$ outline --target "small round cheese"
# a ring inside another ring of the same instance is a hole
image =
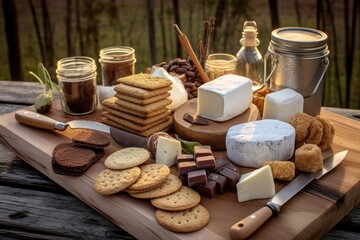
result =
[[[295,136],[295,129],[290,124],[277,120],[262,120],[245,123],[233,126],[228,131],[226,137],[226,146],[228,158],[234,163],[241,166],[258,168],[261,167],[263,162],[267,160],[287,160],[291,158],[294,152]]]

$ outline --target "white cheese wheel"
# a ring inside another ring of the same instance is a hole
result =
[[[275,119],[286,122],[290,122],[290,121],[297,112],[303,112],[304,99],[302,95],[291,89],[287,88],[288,89],[283,89],[279,91],[267,94],[265,98],[264,105],[263,119]]]
[[[253,96],[252,89],[252,81],[248,78],[232,74],[227,74],[204,84],[198,88],[197,114],[205,118],[216,121],[226,121],[241,114],[248,109],[252,101]]]
[[[291,158],[294,152],[295,138],[295,129],[290,124],[277,120],[266,119],[268,120],[260,120],[236,125],[230,128],[227,132],[225,145],[226,143],[227,157],[234,163],[241,166],[258,168],[261,167],[263,162],[267,160],[287,160]]]
[[[237,188],[237,192],[238,202],[242,202],[255,199],[261,199],[273,197],[275,194],[275,186],[270,166],[268,165],[263,167],[242,175],[239,181],[236,186]]]

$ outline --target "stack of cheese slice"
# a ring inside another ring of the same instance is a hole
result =
[[[149,74],[137,74],[134,75],[118,79],[119,84],[114,87],[116,94],[114,97],[107,99],[102,102],[102,114],[104,123],[142,136],[147,137],[156,132],[169,130],[172,124],[171,113],[167,106],[173,101],[169,97],[172,83],[170,80],[162,78],[155,77]]]

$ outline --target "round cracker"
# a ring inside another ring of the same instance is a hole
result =
[[[160,164],[149,164],[147,165],[143,165],[140,167],[141,171],[141,174],[138,180],[127,189],[130,191],[141,191],[147,189],[151,189],[152,187],[159,186],[159,184],[163,183],[170,173],[170,169],[166,165]]]
[[[131,196],[136,198],[145,199],[150,199],[162,197],[171,194],[175,192],[181,188],[182,184],[181,180],[175,175],[173,174],[168,174],[170,175],[166,178],[164,183],[163,183],[158,187],[154,189],[145,192],[137,193],[130,193]]]
[[[171,211],[180,211],[185,210],[191,208],[195,206],[200,202],[201,198],[198,192],[188,187],[184,186],[182,186],[179,190],[169,195],[163,197],[157,198],[151,200],[151,204],[156,207],[162,210]]]
[[[141,171],[139,167],[133,167],[133,168],[122,170],[116,170],[106,169],[103,171],[95,178],[94,183],[94,187],[96,191],[97,192],[103,195],[108,195],[116,193],[121,191],[125,189],[132,184],[137,181],[141,173]]]
[[[158,223],[168,230],[181,233],[192,232],[199,230],[207,225],[210,220],[210,213],[201,205],[199,204],[194,207],[190,209],[182,211],[175,212],[171,212],[160,210],[155,211],[155,217]]]
[[[133,147],[127,147],[129,148],[124,148],[115,152],[108,156],[104,163],[107,168],[115,170],[120,170],[138,166],[145,162],[150,158],[150,154],[149,151],[143,148]]]

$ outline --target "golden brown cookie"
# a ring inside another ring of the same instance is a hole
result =
[[[148,125],[157,121],[168,117],[171,115],[171,111],[169,110],[168,110],[157,115],[145,118],[146,117],[141,117],[121,111],[110,108],[106,106],[102,106],[102,110],[111,114],[111,115],[119,117],[119,118],[127,120],[139,125],[144,126],[144,125]]]
[[[118,79],[117,82],[142,89],[151,90],[167,87],[172,85],[172,81],[168,79],[164,78],[157,77],[150,74],[144,73],[138,73],[140,74],[136,74],[124,77]]]
[[[320,150],[324,150],[331,146],[335,132],[335,129],[331,122],[325,117],[319,115],[315,117],[317,118],[315,119],[322,123],[323,129],[323,133],[322,138],[319,144],[317,145],[322,149]]]
[[[323,160],[321,150],[317,145],[311,144],[306,144],[296,150],[295,153],[295,165],[296,169],[305,172],[315,172],[323,168]]]
[[[296,141],[300,142],[304,140],[308,136],[309,132],[309,130],[313,117],[305,113],[298,113],[291,119],[290,124],[295,128],[296,134]]]
[[[121,191],[125,189],[132,184],[137,181],[137,180],[140,176],[141,172],[140,168],[136,167],[135,167],[123,170],[116,170],[106,169],[104,170],[95,178],[94,183],[94,187],[96,192],[103,195],[108,195],[116,193]]]
[[[168,108],[166,107],[171,104],[172,100],[170,98],[166,98],[146,105],[140,105],[133,103],[120,99],[116,100],[115,103],[119,106],[123,108],[131,109],[131,110],[143,113],[148,113],[159,110],[164,108]]]
[[[175,212],[171,212],[160,210],[156,210],[155,217],[158,223],[170,231],[184,233],[189,232],[193,232],[199,230],[207,225],[210,220],[210,213],[201,205],[199,204],[194,207],[186,210]]]
[[[151,189],[154,187],[156,187],[165,182],[165,180],[168,176],[170,173],[170,169],[166,165],[160,164],[147,164],[149,165],[144,165],[140,166],[141,172],[141,174],[138,180],[133,184],[127,188],[127,190],[132,191],[141,191],[147,189]]]
[[[116,97],[123,100],[134,103],[140,105],[145,105],[156,102],[160,100],[168,98],[170,95],[170,93],[169,92],[165,92],[167,93],[160,94],[156,96],[144,99],[140,99],[135,97],[128,96],[123,94],[116,93],[115,96]]]
[[[188,187],[184,186],[182,186],[179,190],[169,195],[163,197],[157,198],[151,200],[151,204],[157,208],[168,211],[180,211],[185,210],[191,208],[195,206],[200,202],[201,198],[198,192]]]
[[[172,126],[172,121],[166,121],[158,125],[145,130],[146,131],[137,131],[129,128],[121,124],[111,120],[111,119],[106,118],[102,118],[102,122],[108,125],[112,126],[116,128],[122,129],[127,131],[141,136],[148,137],[157,132],[162,131],[160,132],[165,132],[169,130]]]
[[[117,93],[122,94],[133,97],[141,99],[144,99],[156,96],[167,92],[171,90],[172,88],[173,87],[169,86],[153,90],[148,90],[135,87],[120,83],[114,87],[114,89]]]
[[[136,198],[145,199],[151,199],[165,196],[171,194],[176,191],[179,190],[182,185],[181,181],[177,176],[173,174],[168,174],[170,175],[166,178],[164,183],[163,183],[158,187],[154,189],[145,192],[137,193],[130,193],[131,196]]]
[[[149,151],[143,148],[133,147],[128,147],[117,151],[108,156],[104,162],[104,164],[107,168],[115,170],[120,170],[138,166],[147,161],[150,157],[150,155]]]
[[[274,179],[276,179],[284,181],[292,181],[295,175],[295,165],[294,163],[289,161],[285,161],[269,160],[270,161],[266,161],[262,164],[263,166],[268,165],[270,166],[272,173]]]
[[[311,124],[310,128],[309,129],[309,133],[305,140],[306,143],[309,143],[317,145],[321,142],[323,134],[323,124],[319,121],[316,119],[314,119]]]

